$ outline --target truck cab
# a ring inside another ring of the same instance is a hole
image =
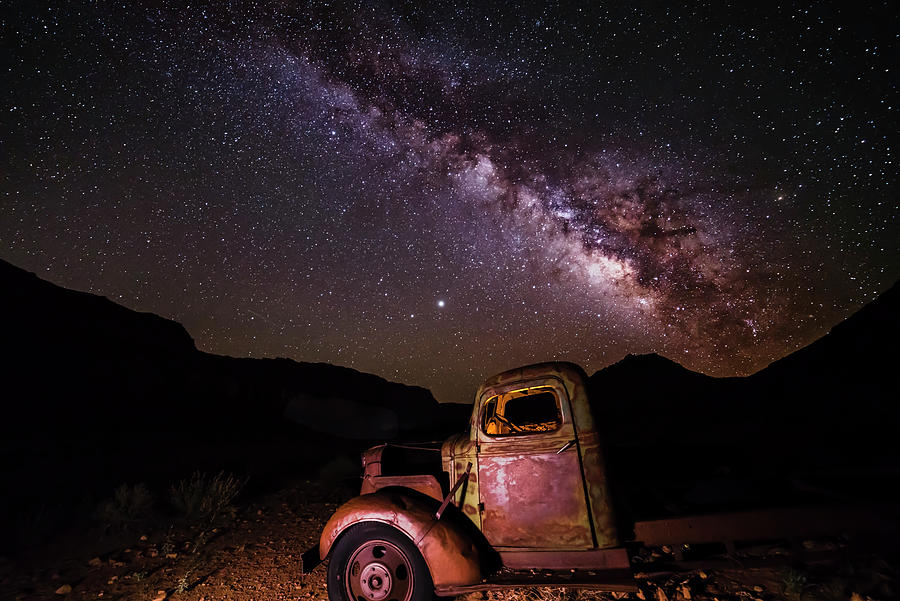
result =
[[[609,494],[600,441],[589,407],[586,387],[587,379],[580,367],[567,363],[542,363],[502,373],[486,381],[477,392],[468,431],[446,440],[442,448],[442,462],[450,481],[457,481],[471,462],[472,466],[466,485],[456,492],[454,502],[482,533],[493,548],[500,550],[581,550],[615,547],[619,543]]]

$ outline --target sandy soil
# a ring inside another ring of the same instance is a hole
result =
[[[163,528],[143,533],[138,531],[84,541],[79,545],[63,542],[41,552],[0,566],[0,588],[3,599],[37,600],[46,599],[176,600],[191,601],[281,599],[327,599],[324,568],[320,567],[311,575],[300,575],[299,555],[317,542],[321,527],[341,502],[352,494],[345,487],[300,482],[242,507],[234,519],[210,532],[204,543],[199,528]],[[91,533],[81,533],[80,537],[90,539]],[[46,557],[58,557],[47,563]]]

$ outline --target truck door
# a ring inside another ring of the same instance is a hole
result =
[[[556,380],[549,379],[527,385],[514,385],[486,391],[481,413],[476,423],[479,444],[478,461],[479,494],[482,505],[482,529],[488,541],[495,547],[542,549],[586,549],[594,546],[580,461],[568,398],[564,387]]]

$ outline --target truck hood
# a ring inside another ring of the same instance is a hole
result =
[[[475,443],[470,438],[469,432],[461,432],[450,437],[442,444],[441,453],[442,461],[445,470],[452,474],[452,472],[449,468],[455,458],[463,455],[471,454]]]

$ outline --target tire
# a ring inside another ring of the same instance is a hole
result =
[[[432,601],[434,595],[433,584],[427,565],[415,546],[407,536],[391,526],[374,522],[368,522],[352,526],[341,535],[334,547],[328,569],[327,589],[330,601]]]

